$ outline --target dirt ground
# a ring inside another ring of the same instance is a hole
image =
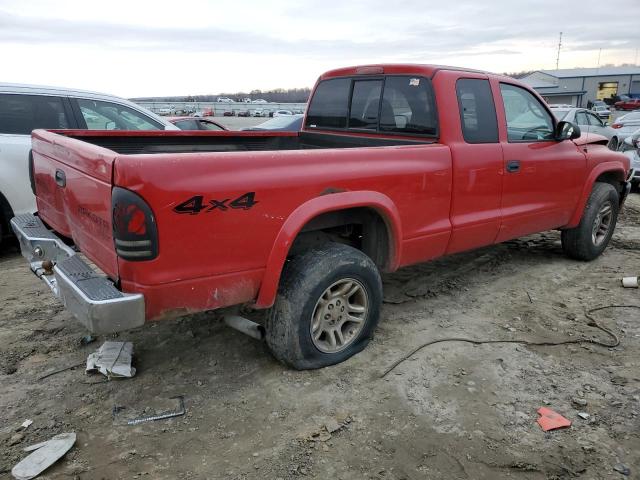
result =
[[[154,324],[113,338],[134,342],[137,375],[131,379],[110,381],[77,368],[38,381],[46,372],[84,361],[106,338],[82,347],[79,341],[86,333],[30,272],[16,250],[0,255],[0,477],[9,477],[11,467],[25,455],[21,449],[59,433],[75,431],[79,438],[72,450],[40,478],[121,479],[139,478],[160,479],[489,479],[640,478],[640,309],[610,309],[595,313],[597,320],[620,336],[620,346],[611,349],[589,344],[536,347],[514,344],[439,343],[418,352],[382,379],[381,372],[420,343],[442,338],[553,340],[592,338],[611,341],[604,333],[588,325],[584,309],[607,305],[640,305],[640,290],[621,288],[620,277],[640,273],[640,194],[631,195],[611,245],[603,256],[590,264],[571,261],[562,255],[558,232],[548,232],[385,275],[385,305],[376,337],[365,351],[340,365],[316,371],[292,372],[272,359],[264,345],[225,326],[212,312]],[[546,405],[573,421],[571,428],[545,433],[537,424],[537,409]],[[176,408],[175,395],[184,395],[187,415],[128,427],[126,419]],[[26,418],[34,421],[25,431],[17,431]],[[114,416],[114,406],[125,407]]]

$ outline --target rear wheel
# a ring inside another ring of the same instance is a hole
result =
[[[613,234],[616,225],[619,208],[619,198],[618,193],[612,184],[596,182],[589,198],[579,225],[573,229],[563,230],[561,236],[563,252],[572,258],[587,261],[597,258],[606,248]]]
[[[285,265],[277,298],[274,306],[267,315],[266,330],[267,343],[275,358],[296,369],[314,369],[342,362],[364,349],[372,337],[379,318],[382,299],[382,288],[380,276],[374,262],[359,250],[342,244],[330,243],[323,246],[311,249],[293,258]]]

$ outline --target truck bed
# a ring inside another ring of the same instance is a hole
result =
[[[422,144],[433,143],[435,139],[387,138],[375,137],[364,133],[360,135],[305,132],[283,132],[227,131],[223,132],[157,131],[136,131],[132,132],[116,131],[66,131],[62,130],[57,133],[102,147],[119,154],[143,154],[166,153],[255,151],[268,151],[367,147]]]

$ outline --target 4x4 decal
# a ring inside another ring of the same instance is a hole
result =
[[[248,192],[232,200],[228,198],[220,200],[212,199],[205,202],[204,196],[198,195],[192,197],[174,207],[173,212],[180,214],[187,214],[194,215],[204,211],[205,213],[215,211],[213,210],[226,211],[230,208],[246,210],[251,209],[254,205],[258,203],[255,199],[255,192]]]

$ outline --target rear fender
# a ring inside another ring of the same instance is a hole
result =
[[[258,308],[267,308],[273,305],[276,296],[282,270],[289,251],[296,237],[307,223],[318,215],[329,212],[359,207],[368,207],[377,211],[385,221],[390,239],[389,266],[389,271],[397,270],[401,253],[401,228],[400,217],[395,205],[389,197],[380,193],[371,191],[333,193],[317,197],[306,202],[293,211],[284,223],[277,236],[269,256],[264,276],[255,305]]]
[[[622,184],[625,179],[625,170],[622,164],[618,162],[605,162],[597,165],[591,172],[585,183],[576,209],[569,222],[565,228],[574,228],[579,224],[587,202],[597,178],[605,173],[611,173],[615,174]]]

